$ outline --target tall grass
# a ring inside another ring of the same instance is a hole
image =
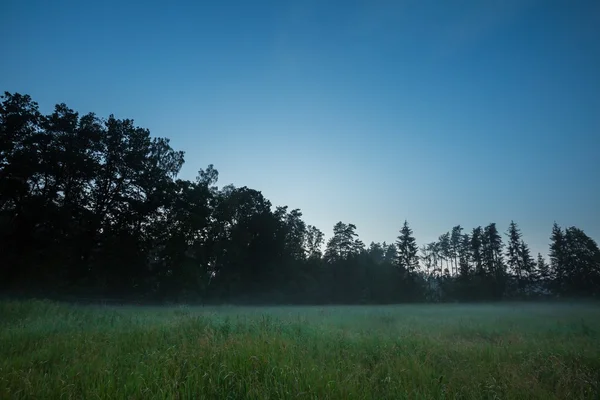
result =
[[[248,399],[430,399],[596,399],[600,398],[600,308],[595,304],[547,305],[520,304],[504,305],[424,305],[369,307],[168,307],[110,307],[66,305],[45,301],[2,301],[0,305],[0,399],[36,398],[117,399],[190,399],[195,398]]]

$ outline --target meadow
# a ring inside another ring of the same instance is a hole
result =
[[[9,399],[318,399],[600,399],[600,305],[594,303],[438,305],[273,307],[210,307],[86,306],[34,300],[24,301],[2,300],[0,304],[0,399]]]

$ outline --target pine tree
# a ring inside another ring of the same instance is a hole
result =
[[[561,292],[562,288],[565,283],[566,243],[564,234],[559,225],[555,222],[552,229],[549,257],[550,261],[551,274],[553,278],[552,285],[555,291]]]
[[[484,228],[483,240],[484,260],[487,268],[487,272],[497,277],[499,277],[504,271],[504,265],[502,253],[503,243],[495,223],[491,223]]]
[[[432,269],[435,269],[433,253],[432,253],[429,245],[422,245],[420,249],[421,255],[420,254],[420,259],[423,263],[423,267],[426,272],[426,273],[428,277],[431,273]]]
[[[483,262],[483,247],[482,238],[483,234],[482,229],[480,226],[473,229],[471,237],[471,241],[470,245],[471,251],[471,256],[474,264],[475,272],[477,275],[481,276],[485,275],[484,267]]]
[[[519,290],[522,289],[523,281],[522,261],[519,252],[521,239],[522,235],[517,225],[514,221],[511,221],[506,235],[508,236],[507,255],[507,266],[510,272],[515,276]]]
[[[356,255],[365,253],[366,251],[365,245],[363,241],[357,238],[352,244],[352,247],[351,254]]]
[[[549,265],[545,261],[541,253],[538,253],[536,267],[536,273],[537,279],[541,286],[546,286],[549,280],[551,279]]]
[[[531,255],[528,245],[521,239],[519,246],[519,256],[522,267],[522,272],[527,283],[532,283],[536,278],[536,265],[535,261]]]
[[[446,267],[443,274],[450,274],[449,268],[449,261],[451,258],[451,250],[450,233],[447,232],[440,236],[438,240],[439,247],[441,259],[446,261]]]
[[[371,260],[376,264],[382,264],[384,261],[385,250],[384,249],[380,243],[372,242],[371,243],[368,250],[368,254]]]
[[[418,267],[419,256],[418,255],[418,247],[412,231],[409,226],[407,221],[405,220],[404,224],[400,231],[396,244],[398,251],[398,268],[403,272],[413,273]]]
[[[398,258],[397,254],[398,254],[396,246],[392,243],[388,244],[385,243],[387,242],[383,242],[382,246],[385,252],[384,257],[384,261],[389,264],[394,264]]]
[[[502,251],[503,245],[502,240],[495,223],[491,223],[483,229],[484,231],[482,243],[483,245],[484,263],[486,267],[486,271],[491,279],[492,284],[491,288],[493,297],[497,299],[501,298],[503,296],[505,288],[505,277],[506,273],[503,258]]]
[[[450,239],[450,245],[451,251],[450,251],[454,265],[454,275],[457,275],[458,273],[459,250],[461,245],[462,234],[463,228],[459,225],[452,227]]]
[[[467,234],[463,234],[461,238],[460,246],[458,251],[459,255],[459,276],[464,279],[467,279],[471,274],[471,269],[470,265],[471,257],[471,237]]]
[[[426,246],[431,258],[433,266],[432,274],[441,273],[443,267],[440,247],[438,242],[429,242]]]
[[[346,224],[340,221],[341,222],[336,223],[333,229],[334,234],[328,241],[325,253],[325,259],[330,262],[342,259],[346,259],[352,255],[357,253],[364,246],[362,242],[358,243],[356,237],[359,236],[355,233],[356,227],[354,224]]]

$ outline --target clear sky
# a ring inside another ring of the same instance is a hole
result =
[[[420,244],[433,240],[458,223],[469,229],[495,221],[503,232],[513,218],[520,226],[533,251],[547,253],[552,222],[581,228],[598,241],[600,234],[600,0],[405,1],[355,0],[241,1],[57,1],[4,0],[0,2],[0,90],[30,94],[46,113],[57,103],[64,102],[77,111],[131,118],[157,136],[171,137],[173,147],[187,152],[181,177],[193,179],[197,170],[213,163],[220,173],[220,186],[231,183],[260,190],[273,204],[301,208],[306,222],[318,226],[329,237],[336,221],[356,224],[362,241],[394,241],[404,219],[408,219]]]

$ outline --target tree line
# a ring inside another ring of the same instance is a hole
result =
[[[468,230],[458,224],[435,241],[419,247],[407,221],[401,226],[396,241],[365,245],[358,237],[355,224],[338,222],[326,244],[322,230],[303,221],[301,210],[274,205],[257,190],[246,187],[217,186],[218,172],[212,165],[200,170],[193,181],[177,178],[184,161],[184,152],[172,149],[168,138],[151,137],[149,130],[137,127],[131,119],[101,118],[92,113],[81,115],[63,104],[56,105],[52,113],[44,116],[29,95],[5,92],[0,107],[0,285],[2,289],[114,295],[134,295],[140,299],[211,302],[382,304],[413,301],[483,301],[564,296],[593,297],[600,293],[600,251],[596,242],[577,227],[562,228],[555,223],[550,236],[549,264],[541,253],[534,257],[514,221],[503,235],[493,223]]]

